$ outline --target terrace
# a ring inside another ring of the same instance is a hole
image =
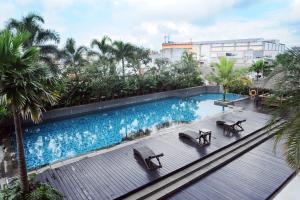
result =
[[[232,101],[235,105],[223,112],[182,124],[173,124],[169,127],[163,127],[148,136],[125,142],[107,149],[101,149],[71,158],[56,162],[31,170],[29,174],[37,174],[36,180],[47,183],[62,193],[65,199],[155,199],[163,198],[180,199],[198,199],[202,196],[208,199],[221,199],[234,198],[251,199],[255,198],[266,199],[274,196],[295,173],[285,162],[281,150],[275,155],[272,151],[272,134],[284,121],[279,121],[271,128],[266,126],[271,116],[261,111],[248,97]],[[121,108],[125,106],[138,105],[171,97],[189,98],[196,95],[218,92],[218,87],[197,87],[193,88],[160,93],[104,102],[75,107],[54,110],[44,115],[47,124],[57,119],[62,120],[92,113]],[[163,167],[157,170],[147,170],[141,161],[133,153],[133,148],[145,145],[149,147],[155,152],[165,154],[161,159]],[[178,137],[178,133],[185,130],[192,130],[197,131],[203,127],[212,131],[212,139],[210,145],[201,147],[186,140]],[[247,119],[243,125],[244,131],[237,133],[225,134],[223,128],[216,125],[216,120],[229,117]],[[30,122],[24,122],[30,126]],[[271,170],[276,168],[276,172]],[[255,162],[251,163],[254,158]]]
[[[271,130],[266,125],[271,115],[262,113],[254,105],[250,99],[235,102],[235,107],[225,112],[186,124],[181,124],[161,129],[156,133],[146,137],[121,144],[108,149],[101,150],[71,159],[57,162],[30,172],[37,173],[36,179],[42,182],[46,182],[64,194],[64,199],[156,199],[160,198],[181,199],[193,198],[198,199],[202,196],[208,199],[218,199],[234,198],[251,199],[256,198],[263,199],[268,198],[275,194],[295,172],[285,164],[281,151],[275,155],[272,152],[272,131],[283,122],[279,121]],[[134,156],[133,147],[146,145],[152,148],[156,153],[165,153],[161,160],[163,168],[153,171],[147,170],[141,161]],[[179,132],[186,129],[198,131],[202,127],[212,130],[212,140],[209,146],[200,147],[178,137]],[[216,126],[216,120],[226,117],[246,118],[246,122],[243,126],[245,130],[237,134],[224,134],[223,128]],[[207,192],[195,193],[195,189],[200,191],[202,187]],[[234,176],[244,178],[233,180]],[[250,164],[252,159],[256,159],[254,163]],[[248,182],[246,177],[251,177]],[[269,169],[277,169],[275,172]],[[252,187],[255,181],[256,186]],[[262,156],[257,159],[257,155]]]

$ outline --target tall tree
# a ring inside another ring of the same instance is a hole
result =
[[[286,119],[286,123],[280,127],[275,136],[275,142],[274,149],[280,140],[284,140],[284,148],[286,159],[288,163],[291,167],[297,171],[299,171],[300,167],[300,47],[296,48],[292,48],[284,53],[277,56],[276,61],[277,65],[274,70],[269,77],[274,77],[278,81],[276,90],[275,91],[275,98],[281,98],[283,94],[286,98],[278,108],[274,111],[273,115],[273,119],[271,123],[277,119],[278,117],[282,116]]]
[[[181,61],[187,65],[191,65],[195,63],[196,61],[194,57],[194,54],[192,53],[190,53],[186,51],[182,54]]]
[[[147,64],[151,61],[150,55],[150,51],[151,50],[140,47],[135,47],[132,52],[132,53],[131,57],[127,59],[131,68],[133,68],[134,72],[137,74],[142,75],[142,67],[144,67],[145,68]]]
[[[98,59],[110,59],[109,54],[111,54],[112,50],[112,43],[111,39],[107,36],[104,36],[100,41],[96,39],[93,39],[91,43],[91,48],[96,48],[96,51],[92,51],[92,54],[96,55],[100,58]]]
[[[43,106],[47,102],[54,104],[58,98],[58,96],[54,89],[55,81],[47,67],[40,65],[39,60],[39,50],[35,47],[25,47],[25,44],[31,36],[29,32],[17,32],[13,35],[10,31],[5,31],[0,34],[0,103],[10,108],[13,115],[15,129],[17,148],[18,162],[18,166],[22,191],[25,194],[29,192],[29,187],[27,173],[25,156],[23,142],[22,123],[22,119],[30,117],[35,122],[40,122]]]
[[[113,50],[112,41],[108,36],[104,36],[100,41],[96,39],[92,40],[91,44],[91,48],[97,50],[91,50],[88,54],[94,56],[95,54],[98,58],[98,61],[100,65],[106,64],[110,67],[109,70],[110,76],[115,76],[117,73],[116,66],[114,62],[113,54]]]
[[[169,60],[166,58],[158,58],[154,60],[155,66],[156,64],[157,71],[158,73],[162,71],[164,68],[168,68],[170,64]]]
[[[122,68],[123,79],[125,79],[125,61],[130,58],[132,58],[136,47],[129,43],[125,43],[122,41],[114,41],[113,44],[113,49],[112,51],[114,56],[117,61],[117,62],[121,62]]]
[[[61,57],[60,57],[64,64],[67,69],[67,73],[71,73],[75,75],[76,78],[79,72],[82,71],[83,66],[88,63],[88,60],[83,56],[86,56],[87,52],[87,48],[84,46],[82,46],[76,47],[76,41],[72,38],[68,38],[66,41],[66,43],[61,52]]]
[[[82,82],[83,77],[84,79],[84,73],[89,60],[86,59],[87,53],[87,48],[83,46],[76,47],[76,42],[73,38],[68,38],[61,52],[61,54],[60,58],[65,67],[64,72],[65,77],[69,77],[67,79],[63,79],[68,86],[68,90],[64,92],[62,92],[62,100],[64,100],[65,104],[68,105],[73,104],[71,103],[77,100],[75,99],[81,99],[81,91],[89,89]]]
[[[225,57],[220,57],[218,63],[216,62],[212,63],[212,65],[214,69],[214,74],[212,74],[209,78],[210,80],[215,82],[223,86],[223,91],[224,89],[223,96],[223,101],[227,100],[226,99],[226,94],[228,91],[229,85],[234,84],[239,81],[244,81],[244,77],[245,73],[249,70],[246,68],[234,69],[234,67],[235,61],[233,60],[228,59]]]
[[[258,81],[259,75],[259,73],[261,73],[265,67],[265,64],[263,60],[259,60],[255,62],[255,64],[254,62],[250,68],[250,70],[256,72],[256,74],[257,72],[256,77]]]
[[[181,80],[180,83],[179,82],[181,88],[184,87],[190,87],[202,83],[202,80],[200,74],[199,64],[195,58],[193,53],[192,53],[185,51],[182,55],[180,61],[172,65],[173,69],[177,75],[180,80]]]
[[[37,47],[39,50],[39,59],[49,66],[52,71],[53,72],[57,73],[59,69],[58,68],[55,62],[58,51],[56,44],[58,44],[60,40],[58,33],[49,29],[45,29],[41,26],[44,24],[44,20],[41,16],[31,13],[19,20],[14,19],[10,19],[7,24],[7,29],[11,30],[11,31],[15,32],[19,30],[24,31],[31,33],[30,37],[28,39],[24,44],[24,47]]]

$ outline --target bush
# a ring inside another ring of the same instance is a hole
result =
[[[29,181],[30,181],[30,191],[29,193],[25,195],[25,200],[61,200],[63,199],[63,195],[55,189],[53,188],[49,185],[44,183],[36,182],[34,181],[34,177],[31,177]],[[22,194],[19,180],[15,179],[10,186],[6,186],[1,190],[0,195],[0,199],[3,200],[22,200]]]
[[[234,83],[229,86],[229,92],[232,93],[247,95],[249,94],[249,87],[251,83],[251,80],[247,78],[244,78],[239,81],[235,81]]]
[[[4,106],[0,105],[0,121],[11,116],[11,114],[9,110]]]

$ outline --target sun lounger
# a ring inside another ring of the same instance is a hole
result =
[[[140,146],[142,147],[135,147],[133,150],[135,155],[139,157],[143,161],[147,168],[148,169],[154,169],[161,168],[162,166],[160,161],[159,158],[163,156],[163,153],[159,154],[155,154],[149,147],[145,146]],[[153,162],[153,159],[156,159],[157,162]]]
[[[224,130],[231,131],[242,131],[244,130],[242,126],[241,125],[242,123],[246,121],[246,119],[235,119],[231,118],[233,119],[224,119],[216,121],[216,124],[219,125],[223,126],[224,128]]]
[[[210,144],[211,138],[211,131],[206,129],[202,129],[198,131],[200,132],[196,132],[191,130],[187,130],[179,133],[179,137],[184,138],[186,138],[197,144],[201,145],[205,145]]]

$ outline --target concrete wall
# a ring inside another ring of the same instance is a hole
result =
[[[220,93],[220,86],[198,86],[200,87],[195,87],[183,89],[169,91],[150,94],[137,96],[106,101],[88,104],[77,106],[61,108],[53,110],[43,113],[43,122],[62,119],[72,117],[79,116],[85,114],[102,111],[111,109],[124,106],[141,103],[149,101],[157,100],[166,98],[171,97],[177,97],[184,98],[184,97],[207,93]],[[27,120],[22,123],[26,125],[30,125],[33,123],[29,120]],[[6,121],[4,126],[9,126],[13,125],[11,120],[10,122]]]

